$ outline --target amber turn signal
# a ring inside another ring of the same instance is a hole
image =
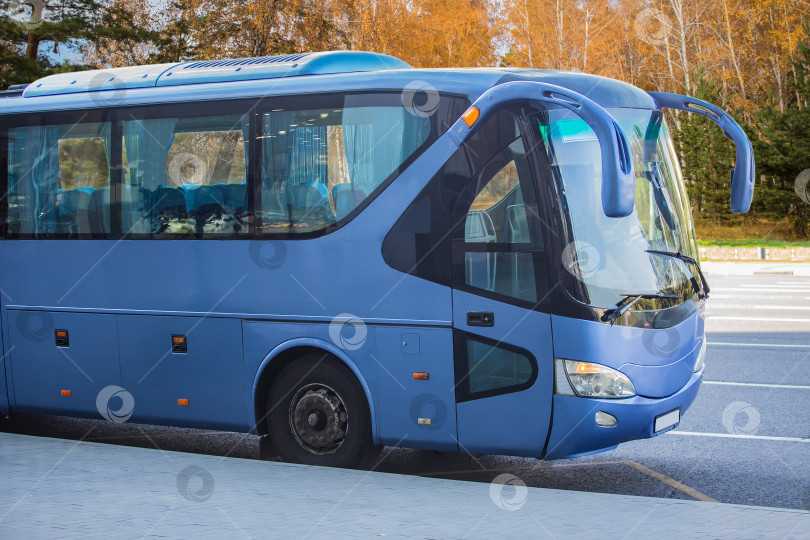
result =
[[[480,111],[478,107],[472,106],[465,111],[461,117],[469,128],[473,126],[478,119],[480,115]]]

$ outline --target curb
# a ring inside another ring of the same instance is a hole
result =
[[[767,247],[759,247],[743,248],[712,246],[707,246],[703,247],[698,247],[700,260],[727,261],[764,261],[787,262],[810,262],[810,247],[773,248]]]

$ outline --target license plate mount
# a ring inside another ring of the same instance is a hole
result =
[[[669,429],[676,425],[680,422],[680,407],[673,410],[655,417],[654,424],[654,433],[659,433]]]

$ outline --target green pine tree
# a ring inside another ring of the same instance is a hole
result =
[[[773,98],[756,115],[757,136],[753,139],[759,180],[756,190],[753,208],[756,213],[776,219],[787,218],[794,233],[801,238],[810,237],[810,205],[800,199],[793,188],[798,175],[804,170],[810,168],[810,83],[810,44],[806,38],[799,46],[795,63],[796,79],[791,84],[793,99],[782,113]],[[810,26],[804,32],[810,36]]]
[[[70,51],[78,51],[84,43],[100,39],[154,41],[159,38],[153,31],[138,27],[130,13],[105,1],[93,0],[50,0],[46,3],[41,0],[0,0],[0,90],[13,84],[28,83],[51,73],[86,69],[87,66],[65,62],[59,63],[50,59],[47,52],[57,53],[66,48]]]
[[[678,113],[677,117],[670,117],[670,123],[676,148],[678,149],[689,196],[696,219],[719,221],[728,221],[733,219],[729,211],[731,172],[735,159],[735,145],[726,138],[716,124],[707,118],[695,113]],[[709,78],[698,72],[694,80],[699,81],[694,96],[710,103],[720,103],[719,94],[716,87]]]

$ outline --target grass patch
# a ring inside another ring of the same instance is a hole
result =
[[[738,220],[717,223],[711,220],[695,218],[695,227],[699,246],[746,247],[810,247],[810,238],[796,235],[786,220],[771,220],[762,218],[742,217]]]

